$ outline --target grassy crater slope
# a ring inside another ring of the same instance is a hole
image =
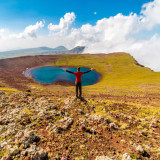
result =
[[[137,65],[137,63],[133,57],[126,53],[114,53],[112,54],[90,54],[70,55],[36,56],[32,56],[15,58],[0,60],[0,79],[8,84],[12,87],[23,89],[29,83],[34,81],[27,79],[21,74],[26,68],[30,68],[40,66],[50,65],[65,66],[83,66],[96,69],[102,76],[102,78],[100,82],[94,85],[88,87],[88,89],[92,89],[96,88],[96,91],[100,90],[101,91],[105,91],[104,89],[105,87],[115,89],[138,90],[143,90],[160,92],[160,72],[154,72],[148,68]]]
[[[119,159],[140,159],[160,159],[160,96],[160,73],[152,71],[148,68],[143,67],[137,64],[133,57],[125,53],[115,53],[113,54],[101,54],[65,55],[43,56],[34,56],[14,58],[12,59],[0,60],[0,80],[1,78],[0,89],[0,159],[72,159],[77,159],[94,160],[98,156],[106,156],[116,160]],[[44,65],[71,66],[83,66],[96,69],[103,76],[99,83],[89,86],[83,87],[83,94],[85,98],[83,101],[74,99],[75,90],[74,86],[48,85],[42,85],[35,82],[31,79],[26,78],[22,73],[25,69]],[[30,88],[31,92],[23,91]]]
[[[155,90],[160,91],[160,72],[154,72],[150,69],[142,66],[138,64],[137,63],[133,57],[128,54],[124,53],[114,53],[112,54],[104,55],[106,54],[85,55],[73,55],[67,56],[69,55],[64,55],[52,65],[60,65],[79,66],[83,66],[95,68],[102,76],[102,78],[100,82],[93,86],[97,90],[100,88],[108,87],[113,88],[119,89],[136,90],[134,89],[141,90],[145,89],[150,90]],[[89,87],[92,88],[92,86]]]

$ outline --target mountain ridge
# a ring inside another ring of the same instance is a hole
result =
[[[66,47],[62,46],[59,46],[55,48],[50,48],[45,46],[41,46],[43,47],[31,48],[24,49],[12,50],[8,51],[0,52],[0,59],[10,58],[15,57],[23,56],[40,55],[44,55],[61,54],[79,54],[83,52],[85,48],[84,46],[78,46],[70,50],[69,51]]]

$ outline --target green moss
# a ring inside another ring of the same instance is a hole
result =
[[[32,114],[31,110],[25,109],[25,113],[29,114],[28,115]]]
[[[132,154],[129,156],[133,159],[137,159],[137,155],[136,154]]]

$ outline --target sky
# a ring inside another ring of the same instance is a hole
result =
[[[148,67],[155,71],[160,71],[160,4],[160,0],[86,0],[32,0],[0,0],[0,52],[4,51],[17,49],[30,48],[45,46],[53,48],[62,45],[70,49],[77,46],[86,46],[85,53],[102,53],[123,52],[130,53],[139,63]]]

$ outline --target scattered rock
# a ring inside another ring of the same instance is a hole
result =
[[[87,118],[94,121],[102,121],[106,118],[104,116],[98,115],[91,115]]]
[[[11,156],[9,155],[11,154],[8,154],[4,156],[0,159],[3,160],[12,160]]]
[[[46,151],[43,149],[42,149],[36,153],[35,158],[37,160],[47,160],[48,159],[48,155],[47,151]]]
[[[78,109],[77,112],[81,114],[85,114],[84,113],[82,109]]]
[[[113,122],[109,124],[110,128],[110,129],[117,130],[118,130],[118,126]]]
[[[24,132],[24,134],[25,140],[29,142],[29,143],[38,142],[40,141],[40,137],[33,133],[33,131],[28,131],[28,130]]]
[[[137,151],[141,153],[145,152],[144,151],[143,147],[140,145],[139,144],[136,148],[136,152]]]
[[[151,123],[150,124],[150,128],[158,128],[159,127],[157,123],[153,122]]]
[[[122,160],[132,160],[132,159],[128,153],[124,153],[126,154],[123,154]]]
[[[30,147],[30,143],[28,141],[24,141],[24,143],[20,146],[24,149],[26,149]]]
[[[28,147],[26,150],[28,155],[34,155],[38,149],[36,145],[31,145],[29,149]]]
[[[113,160],[107,156],[97,156],[95,160]]]
[[[67,106],[70,102],[70,98],[68,98],[64,100],[64,102]]]
[[[52,121],[54,119],[52,115],[46,115],[45,118],[47,120],[51,119]]]
[[[136,148],[136,152],[137,151],[141,153],[145,152],[144,151],[143,147],[140,145],[139,144]]]
[[[20,151],[18,147],[18,146],[14,146],[13,148],[10,148],[10,154],[13,156],[17,155],[17,153],[18,155]]]
[[[73,122],[73,118],[67,117],[64,118],[59,121],[60,125],[61,128],[65,130],[69,128],[72,124]]]

